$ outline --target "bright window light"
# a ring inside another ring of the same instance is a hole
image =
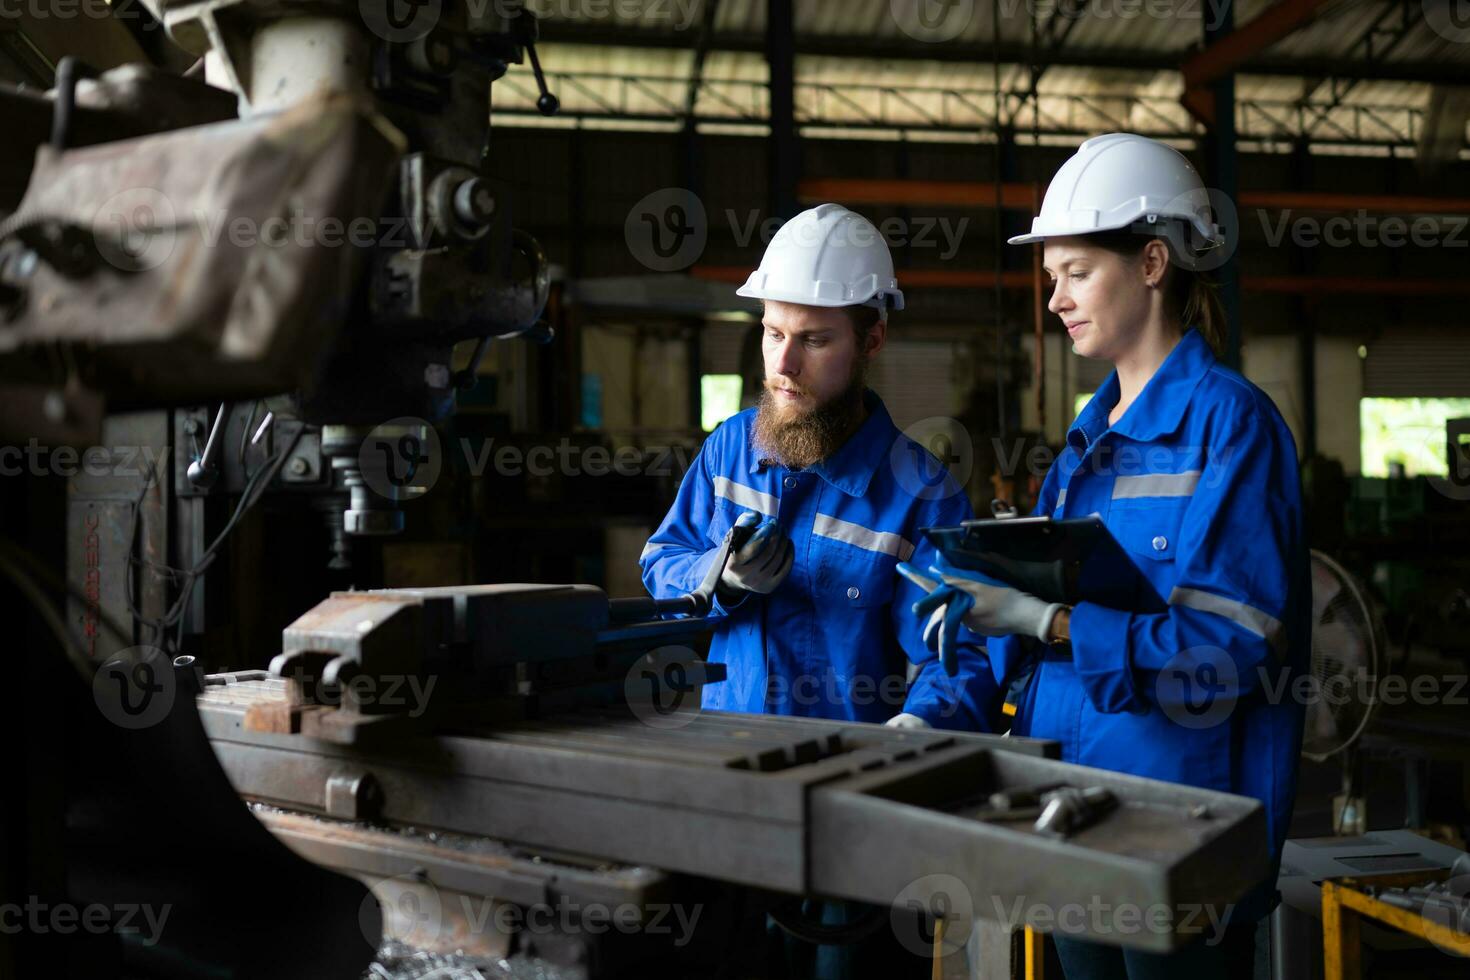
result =
[[[1448,418],[1470,417],[1470,398],[1368,398],[1360,400],[1361,452],[1361,471],[1364,476],[1387,477],[1390,463],[1401,463],[1407,476],[1447,475],[1445,423]]]
[[[712,431],[724,420],[739,412],[742,389],[742,377],[738,374],[706,374],[701,376],[701,427],[706,432]]]

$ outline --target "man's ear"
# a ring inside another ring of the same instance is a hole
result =
[[[870,357],[882,350],[886,343],[887,318],[880,318],[871,328],[868,332],[864,348],[864,354]]]

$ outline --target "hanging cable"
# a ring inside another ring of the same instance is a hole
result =
[[[128,535],[128,573],[125,577],[125,595],[129,611],[136,621],[150,629],[152,644],[176,652],[182,636],[182,623],[194,587],[218,555],[219,550],[243,517],[258,501],[294,449],[303,430],[298,429],[286,445],[269,459],[266,464],[248,478],[234,512],[219,533],[191,568],[181,569],[142,556],[137,553],[140,518],[144,498],[157,482],[156,462],[150,466],[142,488],[134,504]],[[147,617],[137,605],[133,583],[134,569],[143,569],[164,578],[168,586],[177,587],[177,596],[161,617]],[[176,633],[171,645],[167,634],[172,627]]]
[[[0,571],[35,608],[62,648],[63,652],[87,684],[91,683],[97,666],[79,642],[69,632],[64,618],[41,585],[54,592],[63,593],[85,605],[92,606],[95,600],[73,584],[59,577],[32,555],[10,542],[0,539]],[[132,645],[132,635],[103,610],[96,608],[97,623],[113,634],[123,649]]]

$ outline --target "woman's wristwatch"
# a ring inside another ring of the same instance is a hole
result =
[[[1051,646],[1062,647],[1070,647],[1071,634],[1070,629],[1071,606],[1064,605],[1053,615],[1048,631],[1047,643]]]

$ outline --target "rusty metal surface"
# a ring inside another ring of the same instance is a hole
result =
[[[365,878],[381,878],[422,872],[438,885],[471,895],[487,895],[524,905],[545,904],[564,896],[578,903],[626,904],[640,908],[671,899],[673,886],[668,874],[655,868],[621,865],[543,851],[532,852],[486,838],[410,826],[387,828],[365,823],[335,820],[254,803],[249,808],[273,834],[295,852],[314,863]]]
[[[27,352],[57,344],[75,343],[82,376],[113,395],[158,401],[207,393],[213,398],[287,390],[309,381],[321,353],[338,332],[362,273],[364,250],[325,235],[327,223],[377,222],[403,138],[376,113],[347,98],[327,96],[272,115],[64,151],[41,148],[27,195],[2,228],[12,262],[8,281],[23,294],[0,341],[3,373],[34,378],[37,367]],[[24,261],[15,232],[50,222],[69,224],[96,238],[101,258],[86,269],[65,274],[46,261]]]
[[[1114,906],[1173,908],[1164,929],[1112,935],[1107,940],[1159,951],[1179,946],[1184,905],[1235,901],[1265,871],[1264,814],[1257,801],[1076,766],[1041,757],[1047,746],[1009,738],[703,711],[672,731],[649,726],[616,706],[536,720],[480,725],[456,734],[414,737],[366,750],[287,735],[245,731],[242,717],[256,699],[281,699],[283,687],[257,681],[205,690],[200,714],[226,772],[242,796],[296,809],[325,812],[328,780],[344,768],[371,773],[382,788],[381,819],[387,825],[427,827],[688,873],[754,887],[880,903],[934,899],[923,882],[944,874],[966,882],[978,917],[999,917],[1017,901],[1054,907],[1083,895]],[[1044,783],[1107,787],[1122,803],[1088,829],[1062,840],[1036,833],[1029,824],[1005,825],[979,819],[979,804],[989,793]]]

